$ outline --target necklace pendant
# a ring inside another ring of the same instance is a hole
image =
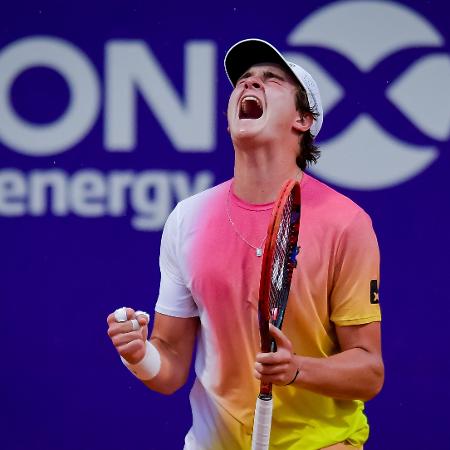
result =
[[[261,257],[263,254],[263,249],[261,248],[256,248],[256,255],[257,257]]]

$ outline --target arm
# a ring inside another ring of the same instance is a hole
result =
[[[300,370],[296,385],[324,395],[342,399],[354,399],[369,400],[378,394],[382,387],[384,379],[384,368],[381,355],[380,322],[373,322],[369,324],[340,327],[335,327],[342,352],[327,358],[296,357]]]
[[[161,358],[161,369],[157,376],[150,380],[144,382],[148,388],[164,394],[171,394],[183,386],[187,379],[189,372],[199,321],[198,317],[182,318],[174,317],[156,313],[154,325],[150,341],[159,351]]]
[[[152,335],[150,341],[159,353],[161,364],[158,373],[151,379],[142,382],[151,389],[166,395],[171,394],[184,385],[188,375],[199,321],[198,317],[179,318],[156,313]],[[133,309],[127,307],[127,321],[119,323],[115,320],[114,313],[108,315],[108,334],[118,353],[130,364],[137,364],[143,360],[146,352],[146,342],[148,330],[148,319],[140,314],[137,318]],[[139,330],[133,331],[131,321],[133,319],[137,319],[140,326]]]
[[[184,384],[188,376],[199,323],[197,306],[186,283],[181,266],[185,256],[180,253],[179,243],[184,240],[180,237],[181,229],[179,222],[179,205],[169,216],[165,224],[161,241],[160,260],[161,281],[156,308],[161,313],[156,313],[150,342],[147,341],[148,319],[142,316],[137,317],[140,327],[134,332],[131,320],[135,318],[135,311],[127,307],[127,322],[117,323],[113,313],[108,318],[109,329],[108,333],[113,343],[129,369],[151,389],[164,394],[172,394]]]
[[[277,343],[278,350],[274,353],[257,354],[255,366],[255,376],[259,379],[278,385],[286,385],[293,380],[298,369],[298,375],[292,385],[324,395],[340,399],[355,399],[368,400],[374,397],[381,389],[384,379],[384,368],[381,353],[380,322],[373,322],[368,324],[336,327],[341,352],[330,357],[318,358],[300,356],[292,353],[292,346],[288,338],[279,330],[271,325],[271,333]]]

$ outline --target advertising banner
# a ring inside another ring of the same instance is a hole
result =
[[[312,74],[320,87],[325,115],[318,142],[323,155],[307,172],[351,198],[370,214],[381,251],[380,299],[386,380],[382,392],[365,406],[372,432],[364,449],[415,449],[447,448],[450,437],[446,405],[450,402],[447,321],[450,310],[448,291],[450,238],[446,231],[449,217],[450,121],[450,6],[444,1],[398,1],[362,0],[268,3],[101,1],[4,3],[0,20],[0,301],[3,310],[1,392],[3,409],[1,450],[119,450],[139,448],[147,450],[181,449],[192,420],[188,397],[193,378],[176,394],[167,397],[150,391],[124,368],[106,333],[106,316],[123,305],[153,313],[159,287],[158,257],[162,230],[168,215],[179,201],[233,177],[234,150],[227,130],[226,107],[232,88],[223,69],[223,58],[230,45],[249,36],[267,40]]]

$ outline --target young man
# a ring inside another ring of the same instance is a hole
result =
[[[350,200],[303,172],[307,164],[317,158],[318,151],[313,141],[321,127],[323,115],[318,88],[311,76],[299,66],[286,61],[276,49],[266,42],[254,39],[238,42],[226,55],[225,68],[234,88],[228,104],[228,125],[235,152],[234,179],[180,202],[169,217],[163,233],[160,258],[161,284],[150,343],[146,341],[148,319],[140,312],[122,308],[108,317],[109,334],[124,363],[151,389],[168,395],[181,387],[187,378],[196,339],[195,382],[190,395],[194,423],[185,440],[185,450],[237,450],[250,449],[254,410],[260,379],[274,383],[274,406],[270,449],[361,449],[368,436],[368,426],[362,403],[377,394],[384,382],[380,340],[380,311],[378,303],[379,253],[376,239],[368,215]],[[261,256],[272,206],[282,184],[288,178],[299,178],[302,192],[302,215],[300,228],[298,268],[294,273],[283,331],[273,328],[271,332],[277,344],[277,353],[260,354],[257,309]]]

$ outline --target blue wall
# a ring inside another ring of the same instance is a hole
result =
[[[178,199],[231,177],[234,160],[224,114],[231,89],[223,71],[222,59],[229,46],[243,37],[266,38],[311,70],[321,87],[326,113],[320,142],[324,156],[312,173],[361,204],[372,216],[382,252],[381,298],[386,382],[382,393],[366,406],[373,430],[366,449],[414,449],[447,448],[450,437],[448,413],[450,366],[448,354],[449,202],[450,71],[448,2],[440,1],[387,2],[383,1],[285,2],[278,8],[268,5],[173,2],[155,6],[143,1],[79,2],[75,6],[60,2],[8,3],[1,6],[0,25],[0,297],[4,317],[0,329],[2,355],[0,448],[7,450],[124,450],[139,446],[148,450],[179,449],[190,423],[188,386],[170,398],[150,392],[123,368],[106,334],[106,315],[123,304],[152,312],[159,285],[158,254],[162,224]]]

